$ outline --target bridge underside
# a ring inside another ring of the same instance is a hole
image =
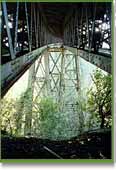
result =
[[[54,48],[61,49],[61,48],[66,49],[72,52],[76,57],[80,56],[89,62],[104,70],[109,73],[111,73],[111,58],[112,54],[111,33],[111,27],[112,23],[111,12],[112,10],[110,2],[98,3],[34,3],[23,3],[19,2],[15,3],[9,3],[3,2],[0,8],[2,12],[0,16],[1,28],[0,26],[1,38],[1,50],[2,48],[1,54],[2,58],[1,59],[2,65],[1,69],[1,73],[2,97],[7,91],[17,80],[36,60],[40,58],[41,54],[49,48],[53,49]],[[53,48],[51,44],[54,44]]]
[[[0,36],[1,76],[2,116],[1,126],[3,135],[2,142],[2,158],[5,159],[28,159],[45,159],[49,158],[68,159],[111,159],[111,128],[112,124],[111,103],[111,83],[112,43],[112,2],[72,2],[61,3],[33,2],[15,2],[9,3],[5,1],[0,4]],[[94,72],[97,68],[101,72]],[[94,82],[94,78],[99,79]],[[95,77],[95,73],[99,74]],[[102,75],[99,80],[100,73]],[[97,82],[99,87],[96,87]],[[15,92],[15,97],[13,96]]]
[[[67,50],[78,59],[78,55],[79,56],[83,58],[87,61],[93,64],[107,72],[111,73],[111,59],[109,58],[108,57],[106,61],[106,57],[96,54],[90,53],[87,51],[81,50],[79,49],[66,46],[62,46],[62,44],[56,44],[54,45],[44,46],[33,51],[29,53],[17,58],[2,65],[1,70],[2,79],[1,77],[2,96],[4,96],[10,87],[25,73],[25,71],[29,69],[33,63],[37,62],[35,61],[41,59],[42,54],[44,56],[46,51],[48,52],[52,52],[56,53],[58,52],[60,53]],[[55,61],[53,60],[54,61],[54,65],[56,65]],[[59,58],[60,61],[60,56],[58,56]],[[65,55],[66,57],[66,54]],[[49,73],[49,70],[48,71]]]

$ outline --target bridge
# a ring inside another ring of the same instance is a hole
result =
[[[111,158],[111,126],[112,121],[111,110],[111,90],[110,83],[107,90],[107,86],[102,93],[108,92],[106,96],[102,103],[102,109],[97,108],[95,112],[97,116],[92,117],[94,111],[84,111],[83,106],[86,102],[87,96],[84,90],[84,85],[89,86],[88,76],[89,66],[102,70],[105,75],[109,75],[109,83],[112,72],[111,66],[112,62],[112,14],[112,3],[108,0],[108,2],[54,2],[7,2],[5,1],[0,4],[0,37],[1,41],[0,45],[1,65],[1,94],[3,104],[2,109],[2,118],[2,158],[35,158],[82,159],[87,158],[102,159]],[[10,102],[6,100],[8,92],[19,82],[18,90],[24,89],[20,83],[22,77],[24,81],[24,86],[27,82],[27,89],[20,97],[15,89],[14,91],[19,98],[15,100],[10,97]],[[43,104],[44,112],[41,113],[41,103]],[[108,99],[107,104],[104,101],[107,97]],[[25,81],[26,72],[28,77]]]
[[[111,18],[111,14],[112,8],[110,2],[104,3],[75,3],[77,2],[69,3],[51,3],[43,2],[37,3],[21,2],[13,3],[3,2],[1,5],[1,11],[0,20],[1,26],[0,30],[1,34],[1,50],[1,85],[2,89],[1,91],[1,95],[4,96],[10,87],[23,75],[26,70],[30,68],[41,55],[45,54],[45,51],[51,51],[49,50],[60,51],[62,54],[64,50],[68,50],[72,52],[75,56],[79,56],[107,72],[111,73],[112,44],[111,43],[111,27],[112,23]],[[54,61],[54,67],[57,65]],[[104,43],[106,45],[104,48]]]

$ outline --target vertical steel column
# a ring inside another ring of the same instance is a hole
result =
[[[36,44],[38,49],[39,45],[39,9],[37,12],[37,35],[36,33],[37,40],[37,44]]]
[[[64,104],[64,97],[63,97],[65,85],[64,78],[64,66],[65,62],[64,53],[64,49],[62,49],[61,54],[62,52],[61,59],[61,70],[60,75],[59,88],[59,102],[58,100],[59,106],[61,108],[59,108],[61,112],[63,112]]]
[[[111,36],[109,41],[110,41],[110,50],[112,51],[112,40],[113,38],[112,37],[113,34],[112,33],[113,32],[113,22],[112,22],[112,17],[113,15],[111,14],[111,11],[110,11],[109,24],[110,24],[110,28],[109,29],[110,29],[110,33],[109,34]],[[111,8],[113,8],[113,4]],[[113,14],[113,11],[112,11]],[[115,23],[116,23],[116,20]],[[115,2],[116,3],[116,2]],[[116,6],[116,5],[115,5]],[[112,9],[113,10],[113,9]],[[115,10],[114,10],[115,11]],[[116,15],[116,14],[115,14]]]
[[[40,14],[40,28],[39,32],[40,30],[39,34],[40,42],[40,46],[42,46],[42,18]]]
[[[1,35],[2,23],[2,16],[1,3],[0,4],[0,58],[1,56]],[[1,57],[0,59],[0,65],[1,63]]]
[[[0,4],[0,66],[1,64],[1,34],[2,22],[2,16],[1,3]],[[1,81],[1,66],[0,68],[0,83]],[[1,86],[0,88],[0,99],[1,97]]]
[[[1,34],[2,22],[2,13],[1,6],[1,2],[0,4],[0,36],[1,38]],[[1,42],[0,44],[1,46]],[[1,51],[1,47],[0,49]],[[1,40],[1,39],[0,38],[0,40]]]
[[[37,16],[36,5],[34,5],[34,20],[35,32],[36,46],[37,49],[38,47],[38,28],[37,24],[38,24],[37,20],[38,20]]]
[[[14,54],[16,55],[17,41],[17,37],[18,27],[18,23],[19,9],[19,2],[17,2],[16,16],[16,22],[15,29],[15,33],[14,46]]]
[[[87,10],[88,8],[86,6],[86,19],[87,31],[86,29],[87,34],[88,44],[88,49],[90,45],[89,38],[89,28],[88,15],[88,11]]]
[[[30,67],[29,71],[28,84],[29,97],[28,95],[29,100],[28,98],[29,102],[30,100],[30,104],[26,106],[26,114],[25,118],[26,116],[25,120],[26,118],[25,128],[25,132],[24,130],[25,135],[32,132],[32,117],[33,101],[33,94],[34,90],[35,76],[36,78],[35,73],[35,63]],[[28,35],[29,47],[29,51],[33,50],[32,49],[32,43],[30,41],[30,37],[31,39],[29,32],[29,25],[28,21],[27,6],[25,2],[25,9],[26,15],[27,27]],[[31,22],[32,25],[32,20]],[[30,18],[32,19],[32,17]]]
[[[84,122],[84,115],[82,109],[82,103],[81,99],[82,95],[81,89],[80,78],[80,73],[79,60],[79,56],[77,55],[73,56],[75,57],[75,61],[76,75],[77,84],[76,85],[76,89],[78,93],[77,92],[78,96],[78,100],[77,103],[78,111],[79,125],[79,132],[82,133],[83,132]],[[77,53],[78,55],[78,50]]]
[[[73,56],[75,57],[75,62],[76,76],[76,82],[77,80],[76,88],[78,92],[80,88],[80,82],[79,69],[79,56],[77,55]]]
[[[76,43],[77,39],[77,36],[76,38],[77,33],[78,21],[78,17],[76,9],[75,8],[75,12],[74,23],[74,42],[73,40],[74,46],[76,45],[77,47],[77,41]]]
[[[2,2],[3,10],[4,17],[6,26],[7,33],[8,37],[8,41],[10,50],[11,58],[12,60],[15,59],[15,54],[14,53],[12,39],[10,29],[8,25],[9,21],[8,20],[8,16],[7,9],[6,2]]]
[[[66,30],[65,28],[63,35],[63,44],[65,44],[66,34]]]
[[[80,45],[79,32],[79,22],[77,18],[77,47],[78,49]],[[78,18],[79,18],[79,17],[78,16]]]
[[[35,80],[35,64],[36,63],[32,64],[31,68],[30,66],[29,75],[28,84],[28,88],[34,87],[33,86],[33,84]]]
[[[31,51],[31,48],[30,37],[29,24],[28,16],[27,9],[27,3],[25,1],[25,9],[26,17],[27,27],[28,39],[29,47],[29,51]]]
[[[83,35],[83,6],[82,8],[81,21],[80,27],[81,27],[80,40],[80,41],[79,44],[80,42],[79,46],[80,48],[81,42],[83,45],[82,33]]]
[[[73,25],[73,31],[72,29],[73,32],[72,33],[73,37],[71,38],[73,38],[72,43],[74,48],[75,42],[75,27],[76,23],[75,25],[76,21],[76,16],[74,11]]]
[[[25,101],[25,120],[26,120],[25,123],[24,133],[26,136],[29,132],[31,135],[32,129],[32,120],[33,106],[33,94],[34,90],[35,76],[35,63],[30,67],[29,71],[28,84],[28,90],[27,88],[28,94],[27,94],[28,96],[28,103],[26,103],[27,101]]]
[[[32,47],[33,43],[32,45],[33,33],[33,7],[31,2],[31,19],[30,23],[31,21],[30,30],[30,44],[31,50],[32,52]]]
[[[49,66],[50,68],[49,61],[49,54],[48,50],[44,53],[44,57],[45,71],[45,76],[46,90],[46,97],[50,96],[51,93],[49,92],[51,91],[50,88],[50,82],[51,84],[50,79],[49,68],[50,70]]]
[[[37,33],[36,26],[37,26],[36,21],[36,9],[35,8],[36,6],[34,4],[34,23],[35,35],[35,39],[36,37],[36,31]]]
[[[90,42],[89,53],[91,50],[93,40],[93,36],[95,24],[96,12],[96,4],[94,8],[94,13],[92,25],[92,29],[91,33]]]

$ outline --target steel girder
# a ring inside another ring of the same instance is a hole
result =
[[[65,26],[64,33],[64,43],[61,38],[56,37],[49,32],[44,22],[44,18],[39,9],[37,12],[38,4],[32,3],[29,7],[25,2],[24,5],[17,2],[16,4],[16,8],[13,12],[16,13],[14,18],[12,17],[12,11],[9,12],[8,8],[9,4],[3,1],[2,6],[2,12],[0,16],[1,25],[0,26],[2,30],[2,52],[1,56],[3,61],[6,57],[6,61],[2,64],[1,69],[1,78],[2,94],[4,95],[6,92],[12,85],[32,64],[45,49],[47,48],[48,44],[55,43],[57,48],[57,42],[62,42],[63,46],[65,44],[64,48],[74,52],[76,54],[78,50],[78,55],[95,65],[108,72],[111,73],[111,10],[106,11],[106,17],[103,16],[100,22],[100,24],[96,18],[95,12],[93,16],[93,21],[90,17],[90,13],[88,13],[88,9],[85,7],[82,8],[80,21],[79,23],[79,18],[76,8],[73,13],[70,17],[70,22],[67,21],[67,25]],[[98,28],[99,26],[103,35],[99,40],[99,49],[103,42],[107,42],[110,47],[110,54],[101,53],[95,50],[93,50],[93,46],[92,42],[94,41],[95,35],[95,29]],[[108,28],[104,30],[101,25],[106,21]],[[24,10],[24,15],[21,19],[20,8]],[[7,50],[7,55],[3,51],[4,46]],[[50,52],[55,49],[49,48]],[[91,35],[90,30],[92,30],[93,36]],[[88,49],[85,48],[88,42]],[[12,27],[9,27],[9,23],[11,23]],[[13,30],[15,30],[15,34],[13,34]],[[12,28],[14,23],[14,28],[16,29]],[[58,50],[62,50],[59,47]],[[7,59],[7,56],[11,58]],[[37,48],[42,46],[42,48]],[[104,15],[105,13],[101,14]],[[96,9],[97,11],[97,6]],[[108,14],[109,11],[109,16]]]

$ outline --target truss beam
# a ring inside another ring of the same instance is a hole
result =
[[[1,91],[2,95],[1,93],[2,97],[7,91],[17,80],[23,73],[24,75],[24,73],[40,55],[45,49],[46,51],[47,46],[43,46],[45,47],[40,48],[29,53],[13,60],[14,61],[11,61],[1,66],[1,85],[2,93]]]
[[[112,59],[110,54],[106,55],[102,54],[104,55],[99,54],[95,54],[91,52],[83,50],[70,47],[66,46],[65,47],[65,48],[74,53],[75,54],[76,54],[92,64],[93,64],[105,71],[111,74],[111,65]]]

